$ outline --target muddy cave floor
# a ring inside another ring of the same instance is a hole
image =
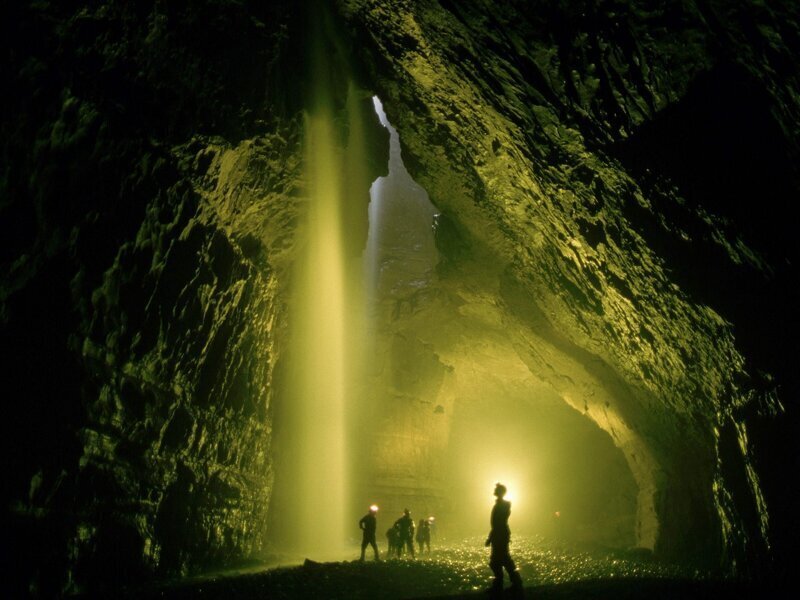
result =
[[[432,543],[433,550],[413,560],[407,556],[374,562],[369,547],[365,563],[358,562],[359,547],[353,546],[352,559],[330,562],[307,561],[299,564],[298,557],[273,557],[267,563],[149,587],[116,591],[115,598],[236,598],[303,599],[307,598],[354,599],[443,598],[483,598],[492,578],[487,565],[489,549],[484,549],[481,539],[475,537],[456,542]],[[578,549],[535,537],[516,536],[512,543],[512,551],[523,580],[525,598],[631,598],[706,598],[710,596],[735,597],[777,597],[761,586],[725,580],[685,567],[659,562],[642,553]],[[507,589],[504,598],[516,597]],[[385,553],[385,543],[379,549]]]

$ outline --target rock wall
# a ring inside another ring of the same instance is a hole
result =
[[[511,336],[534,375],[550,382],[564,400],[596,420],[625,452],[640,489],[638,542],[666,556],[742,570],[757,569],[772,540],[785,550],[790,543],[778,527],[768,532],[768,510],[778,522],[791,522],[777,471],[764,468],[765,486],[753,464],[774,464],[785,451],[796,462],[797,450],[792,443],[755,445],[747,430],[786,432],[794,422],[775,395],[775,382],[763,370],[780,377],[784,401],[791,401],[798,387],[784,358],[794,345],[794,328],[785,328],[796,296],[790,292],[792,250],[789,232],[778,222],[797,193],[797,71],[794,57],[799,31],[789,2],[770,6],[696,2],[660,6],[649,2],[549,3],[433,2],[411,3],[350,0],[339,3],[365,53],[389,119],[399,130],[408,169],[461,234],[451,264],[484,272],[492,270]],[[481,263],[463,258],[474,247],[489,256]],[[770,148],[762,161],[750,146]]]
[[[113,588],[151,576],[168,577],[259,557],[267,540],[267,517],[274,484],[273,410],[281,396],[274,373],[287,346],[289,282],[297,252],[295,234],[305,210],[303,114],[314,90],[304,32],[317,6],[284,2],[197,2],[179,7],[158,3],[39,3],[9,8],[2,33],[11,43],[2,68],[3,94],[2,245],[0,280],[0,327],[3,333],[2,379],[9,400],[27,407],[10,419],[4,440],[11,482],[4,487],[17,577],[7,582],[14,592],[45,596]],[[371,180],[384,172],[389,149],[366,90],[347,98],[364,83],[346,68],[332,69],[332,100],[339,144],[346,146],[352,124],[338,117],[349,112],[361,116],[365,162],[352,172]],[[356,248],[364,246],[367,184],[345,217]],[[347,41],[326,40],[335,66],[349,65],[352,48]]]
[[[41,596],[120,585],[154,573],[179,574],[256,555],[262,547],[273,478],[271,452],[272,380],[284,308],[281,296],[296,213],[301,124],[287,73],[295,56],[281,32],[294,19],[282,4],[198,3],[180,8],[154,3],[75,3],[16,5],[4,20],[4,39],[12,41],[9,60],[4,60],[2,216],[4,238],[1,281],[4,397],[18,405],[4,435],[9,479],[2,500],[10,512],[11,548],[17,578],[5,583]]]

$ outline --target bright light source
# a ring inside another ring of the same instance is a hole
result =
[[[370,511],[373,512],[377,512],[379,508],[377,505],[374,504],[370,506]]]
[[[520,487],[515,478],[505,477],[506,478],[494,479],[490,489],[494,490],[494,489],[498,482],[506,488],[506,492],[503,498],[509,501],[514,501],[519,496]]]

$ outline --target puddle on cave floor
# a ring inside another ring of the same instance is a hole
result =
[[[415,560],[406,558],[358,563],[359,548],[354,545],[349,559],[339,562],[315,563],[307,566],[253,567],[218,574],[148,590],[133,590],[123,598],[262,598],[295,600],[303,598],[360,599],[424,598],[468,595],[480,597],[490,583],[491,575],[487,565],[489,551],[483,547],[482,539],[475,537],[457,543],[433,544],[433,552]],[[734,584],[712,581],[693,570],[652,560],[647,556],[630,552],[583,551],[562,546],[539,537],[515,536],[511,549],[526,587],[526,597],[570,598],[575,597],[612,598],[679,597],[700,598],[714,590]]]

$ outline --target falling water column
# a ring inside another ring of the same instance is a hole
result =
[[[293,276],[293,293],[290,306],[289,350],[286,356],[281,398],[275,409],[275,487],[271,501],[268,536],[279,552],[291,549],[313,559],[341,559],[347,538],[358,535],[357,520],[372,498],[355,489],[351,482],[365,469],[363,463],[370,447],[364,439],[363,406],[366,396],[362,371],[367,351],[364,326],[363,275],[361,255],[367,235],[368,190],[376,169],[368,152],[371,95],[354,83],[348,50],[341,42],[327,2],[310,2],[309,6],[307,72],[307,111],[305,120],[304,217],[297,231],[297,256]]]
[[[344,413],[346,366],[346,285],[342,231],[342,159],[333,112],[332,90],[335,74],[330,58],[330,30],[317,19],[312,19],[310,107],[306,117],[306,178],[308,205],[301,239],[303,250],[296,266],[292,314],[293,407],[294,415],[290,444],[294,455],[292,472],[284,475],[279,484],[289,488],[293,501],[286,516],[291,522],[292,545],[313,557],[336,557],[342,550],[344,541],[345,479],[345,422]]]
[[[330,116],[325,114],[310,115],[307,122],[307,152],[309,199],[305,261],[297,308],[302,322],[298,338],[298,352],[295,356],[301,361],[302,369],[298,383],[299,400],[303,406],[302,429],[296,433],[303,438],[296,441],[300,455],[300,471],[295,481],[302,517],[304,546],[323,552],[332,552],[340,550],[343,540],[344,474],[344,375],[345,371],[343,262],[340,219],[339,178]]]

